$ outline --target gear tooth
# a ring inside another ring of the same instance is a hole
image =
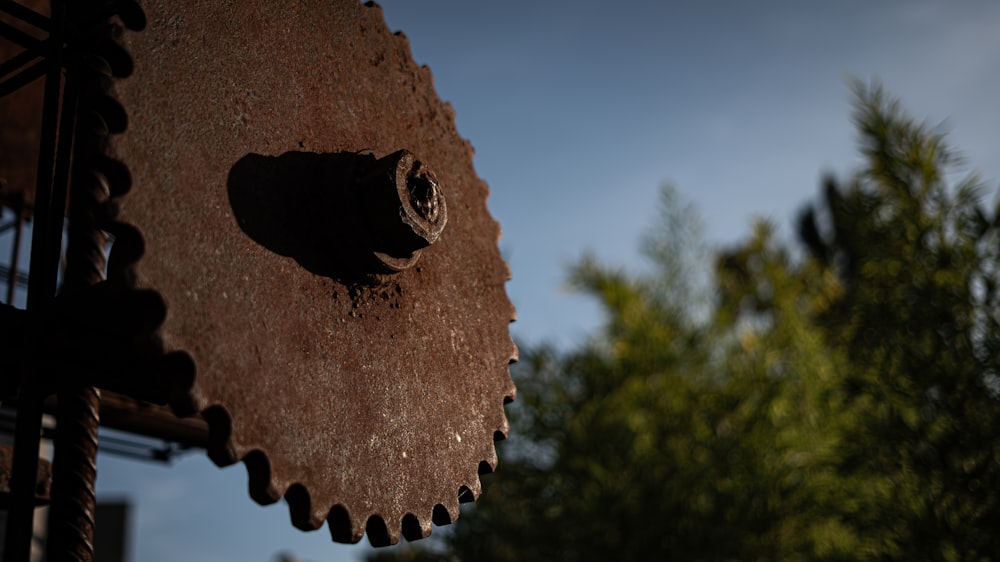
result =
[[[138,3],[132,0],[121,0],[116,3],[117,14],[125,27],[131,31],[140,31],[144,30],[148,22],[145,12]]]
[[[241,458],[238,448],[232,439],[232,420],[225,408],[219,405],[214,405],[202,410],[202,416],[206,421],[209,427],[209,437],[207,451],[208,456],[216,465],[223,467],[235,464]]]
[[[108,133],[115,134],[124,132],[127,128],[128,124],[128,116],[126,111],[119,101],[111,96],[98,96],[92,103],[97,113],[101,118],[107,128]]]
[[[278,501],[282,495],[272,480],[271,464],[265,453],[257,448],[247,453],[243,459],[248,475],[248,487],[250,498],[262,505],[269,505]]]
[[[513,402],[515,398],[514,396],[505,396],[503,400],[503,404],[498,407],[499,426],[495,429],[502,432],[506,435],[509,431],[509,422],[507,418],[505,409],[506,405]]]
[[[411,513],[408,513],[403,517],[401,526],[403,537],[408,541],[413,541],[422,539],[428,537],[432,531],[430,520],[426,518],[422,519]]]
[[[112,270],[116,273],[126,271],[141,258],[145,250],[145,241],[140,231],[134,225],[118,221],[108,224],[106,228],[115,237],[108,260],[109,278],[112,278]]]
[[[95,167],[106,177],[111,197],[120,197],[127,193],[131,188],[132,184],[132,179],[131,172],[123,162],[107,156],[103,155],[96,160]]]
[[[512,403],[516,400],[517,390],[514,384],[512,379],[508,376],[508,380],[509,382],[505,391],[503,401],[504,405]]]
[[[495,442],[491,441],[485,445],[486,452],[481,458],[478,468],[478,475],[489,474],[495,471],[499,461],[495,444]]]
[[[305,486],[300,483],[295,483],[290,485],[284,495],[285,500],[288,504],[292,524],[297,528],[304,531],[310,531],[318,529],[322,526],[324,519],[323,515],[315,512],[310,494]]]
[[[185,352],[176,351],[168,354],[168,359],[171,363],[170,376],[169,404],[177,417],[187,417],[195,415],[202,409],[204,401],[197,390],[193,388],[196,376],[196,366],[192,357]]]
[[[96,46],[99,56],[106,60],[110,68],[111,75],[117,78],[127,78],[134,72],[134,61],[130,53],[115,39],[111,39],[102,42]]]
[[[515,342],[511,339],[510,341],[511,345],[511,357],[509,358],[508,365],[516,363],[520,361],[519,353],[519,349]]]
[[[373,547],[383,547],[398,544],[400,537],[399,531],[394,526],[391,528],[379,514],[373,514],[368,518],[365,529],[370,543]]]
[[[510,430],[510,425],[505,415],[502,419],[501,424],[494,432],[494,441],[500,441],[506,439],[509,434]]]

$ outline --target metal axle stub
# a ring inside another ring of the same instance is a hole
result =
[[[416,263],[422,250],[437,241],[447,222],[447,206],[443,191],[434,172],[407,150],[400,150],[378,160],[375,164],[375,170],[361,180],[369,228],[370,243],[373,254],[382,265],[395,272],[403,271]]]

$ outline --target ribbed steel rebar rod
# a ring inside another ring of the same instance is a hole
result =
[[[70,373],[59,387],[51,509],[49,519],[49,539],[47,553],[49,562],[88,562],[92,560],[95,504],[96,460],[98,437],[100,390],[80,378],[83,373]],[[94,110],[92,94],[79,100],[73,155],[72,189],[70,194],[65,272],[62,293],[81,291],[103,280],[106,261],[107,236],[97,223],[101,206],[109,196],[106,180],[94,163],[103,151],[108,132],[103,118]],[[109,80],[97,68],[74,65],[67,76],[67,91],[79,85],[82,90],[93,92],[93,84]]]
[[[47,554],[49,562],[90,562],[93,558],[93,539],[96,499],[95,492],[100,393],[97,388],[86,385],[73,385],[59,390],[58,397],[56,451],[53,466],[52,502],[49,515]]]

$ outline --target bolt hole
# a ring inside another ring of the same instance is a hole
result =
[[[436,221],[439,213],[438,187],[435,179],[428,174],[424,173],[420,173],[408,178],[407,185],[411,205],[420,217],[432,222]]]

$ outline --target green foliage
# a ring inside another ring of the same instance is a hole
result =
[[[513,438],[502,446],[500,472],[484,478],[487,490],[451,533],[428,548],[414,547],[374,555],[377,560],[841,560],[995,560],[1000,552],[1000,402],[1000,334],[997,280],[998,224],[995,214],[982,209],[975,178],[948,185],[956,160],[940,136],[909,118],[879,88],[857,85],[855,119],[866,164],[845,186],[826,179],[820,206],[805,209],[798,224],[802,253],[777,240],[770,224],[760,222],[742,244],[717,255],[714,271],[708,272],[695,214],[680,204],[673,190],[664,189],[661,221],[642,246],[653,267],[639,275],[611,268],[585,257],[571,270],[571,284],[603,305],[607,321],[599,336],[566,353],[542,346],[524,349],[515,371],[520,396],[510,410]]]
[[[829,341],[845,351],[850,367],[842,375],[854,423],[846,429],[840,467],[849,484],[859,491],[860,505],[852,520],[868,558],[983,560],[999,555],[1000,502],[1000,404],[997,399],[1000,332],[996,284],[998,240],[997,222],[979,205],[979,185],[974,177],[947,186],[947,174],[956,161],[940,137],[908,118],[879,89],[859,88],[855,115],[867,164],[843,190],[830,185],[825,194],[831,225],[828,236],[812,246],[813,255],[832,261],[843,281],[844,293],[833,308],[817,318]]]

